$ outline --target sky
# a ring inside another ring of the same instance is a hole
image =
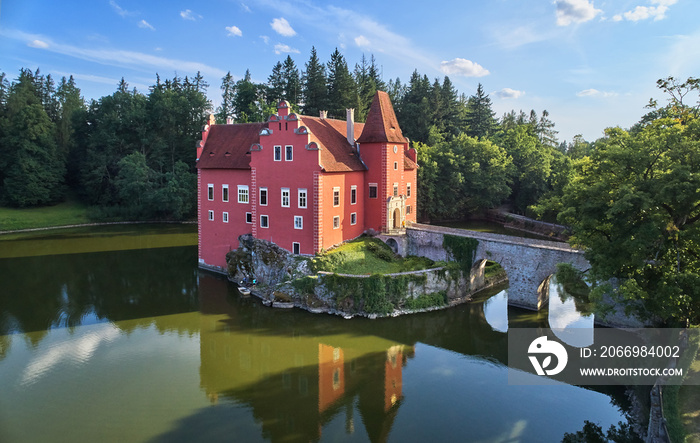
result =
[[[562,142],[580,134],[590,142],[602,137],[606,127],[630,128],[646,111],[644,107],[652,97],[665,104],[666,96],[656,88],[656,80],[672,76],[682,80],[700,76],[700,0],[467,0],[431,2],[422,1],[252,0],[167,1],[107,0],[0,0],[0,69],[12,81],[22,68],[36,69],[57,79],[72,75],[87,100],[113,94],[122,76],[131,87],[146,93],[157,77],[192,76],[199,70],[209,84],[208,96],[215,106],[221,102],[220,81],[228,71],[239,80],[249,68],[253,81],[265,83],[275,64],[290,55],[302,71],[314,46],[322,62],[327,62],[336,47],[344,55],[351,69],[365,56],[374,56],[385,81],[398,78],[405,84],[415,70],[433,80],[449,76],[459,93],[472,96],[480,82],[491,98],[498,118],[511,110],[548,111]]]

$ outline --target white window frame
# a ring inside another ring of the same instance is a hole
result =
[[[266,206],[268,205],[269,197],[268,188],[266,187],[261,187],[259,191],[259,204],[262,206]],[[263,201],[263,192],[265,196],[264,200],[264,204]]]
[[[222,220],[224,223],[228,223],[229,221],[228,212],[223,212],[222,215]]]
[[[260,227],[263,228],[269,228],[269,219],[268,215],[260,215]]]
[[[280,145],[278,145],[273,147],[273,160],[276,161],[282,161],[282,146]]]
[[[303,229],[303,216],[294,216],[294,229],[299,229],[299,230]]]
[[[284,155],[285,161],[293,161],[293,145],[285,145]]]
[[[339,207],[340,205],[340,187],[333,187],[332,192],[333,190],[333,207]]]
[[[306,188],[299,188],[298,191],[298,208],[307,208],[308,202],[308,193]]]
[[[333,229],[339,229],[340,227],[340,217],[338,216],[334,216],[333,219]]]
[[[409,182],[406,183],[407,190],[406,191],[407,197],[411,197],[411,183]]]
[[[393,195],[394,197],[398,197],[399,195],[399,184],[397,183],[393,183]]]
[[[357,203],[357,187],[356,185],[352,185],[351,188],[351,193],[350,204],[353,205]]]
[[[211,183],[207,185],[208,189],[208,199],[209,201],[213,201],[214,199],[214,184],[211,184]]]
[[[222,187],[222,201],[224,202],[228,202],[229,200],[229,185],[227,184],[223,184]]]
[[[407,205],[406,208],[406,212],[407,216],[409,214],[411,214],[411,205]]]
[[[354,212],[352,213],[351,214],[351,225],[356,225],[357,221],[357,214],[358,213]]]
[[[249,191],[249,187],[246,185],[238,185],[237,188],[238,191],[237,195],[237,199],[238,203],[241,203],[248,204],[250,200]]]
[[[213,210],[209,210],[208,213],[208,219],[209,221],[213,221],[214,219],[214,212]]]
[[[301,250],[299,242],[293,242],[292,245],[292,253],[295,254],[301,254],[300,250]],[[295,253],[295,248],[298,251],[296,252]]]
[[[246,223],[248,224],[252,224],[253,222],[252,217],[252,213],[250,212],[246,212],[245,215],[246,219]]]
[[[284,207],[290,207],[290,199],[291,201],[290,194],[290,189],[288,188],[281,188],[281,206]]]

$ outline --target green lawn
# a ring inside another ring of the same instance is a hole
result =
[[[89,223],[90,221],[87,216],[87,207],[72,198],[67,201],[53,206],[20,209],[14,208],[0,207],[0,231],[6,231],[36,228],[71,225],[76,224]]]
[[[337,247],[313,260],[314,265],[317,270],[346,274],[360,275],[369,274],[383,274],[412,271],[434,267],[433,261],[423,257],[414,257],[402,258],[394,255],[390,248],[380,240],[372,238],[363,237]]]

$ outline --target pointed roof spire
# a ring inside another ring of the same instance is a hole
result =
[[[373,99],[363,131],[357,143],[372,143],[376,142],[383,143],[408,143],[408,141],[403,135],[399,126],[389,95],[385,92],[381,91],[377,91]]]

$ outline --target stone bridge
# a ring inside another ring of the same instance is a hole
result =
[[[402,255],[424,256],[436,261],[449,260],[448,253],[443,246],[443,238],[445,234],[472,238],[478,240],[479,244],[474,256],[472,276],[475,270],[483,269],[487,260],[497,262],[507,273],[509,280],[508,296],[510,305],[537,310],[546,305],[548,301],[548,281],[550,276],[556,272],[556,264],[561,263],[571,263],[574,268],[583,271],[591,268],[582,251],[573,249],[567,243],[533,239],[421,224],[412,224],[403,236],[382,235],[382,239]]]

